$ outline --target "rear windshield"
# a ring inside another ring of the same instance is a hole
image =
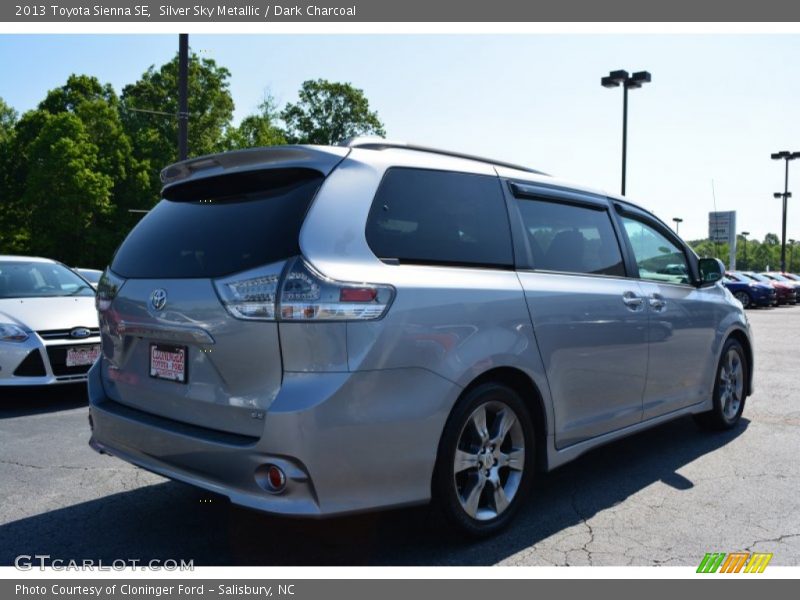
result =
[[[209,278],[222,276],[284,259],[299,253],[299,231],[310,203],[324,178],[319,172],[303,169],[292,169],[216,177],[212,180],[197,180],[169,190],[165,197],[136,226],[118,249],[111,266],[114,272],[126,278]]]

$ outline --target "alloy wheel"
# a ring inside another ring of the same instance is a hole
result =
[[[719,386],[720,400],[722,407],[723,416],[729,421],[735,418],[738,413],[743,398],[744,386],[744,370],[741,358],[739,354],[734,348],[730,348],[725,356],[719,372]]]
[[[515,411],[502,401],[492,400],[479,405],[466,421],[459,435],[453,462],[453,479],[456,495],[462,508],[469,517],[482,521],[494,519],[504,512],[519,491],[525,462],[525,438],[522,425]]]

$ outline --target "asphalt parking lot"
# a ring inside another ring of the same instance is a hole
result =
[[[225,500],[151,474],[90,450],[84,388],[4,393],[0,403],[0,564],[11,565],[18,554],[45,554],[64,559],[192,559],[198,565],[697,565],[706,552],[760,551],[774,553],[773,565],[800,565],[800,424],[798,352],[800,306],[748,311],[756,343],[756,393],[748,401],[741,424],[734,431],[712,434],[699,430],[691,419],[682,419],[597,450],[560,469],[539,478],[532,496],[510,530],[482,543],[450,537],[426,508],[418,508],[324,521],[299,521],[271,517],[231,506]]]

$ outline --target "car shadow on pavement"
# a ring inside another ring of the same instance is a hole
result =
[[[530,497],[510,528],[494,538],[478,541],[465,539],[449,531],[432,510],[424,507],[318,521],[279,518],[235,507],[223,499],[175,482],[157,483],[0,525],[0,564],[11,565],[18,554],[45,554],[64,560],[90,558],[108,563],[116,559],[137,559],[145,563],[152,559],[193,560],[195,565],[493,565],[564,529],[584,522],[595,514],[620,503],[650,485],[660,481],[679,491],[693,487],[693,482],[676,472],[701,456],[719,450],[744,432],[749,424],[744,418],[734,430],[710,434],[699,430],[690,418],[684,418],[600,448],[549,474],[539,476]]]
[[[73,409],[88,405],[87,388],[85,383],[44,386],[16,387],[0,388],[0,419],[12,418]]]

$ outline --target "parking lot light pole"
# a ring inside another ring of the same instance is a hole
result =
[[[651,82],[651,74],[646,71],[637,72],[630,75],[624,70],[617,70],[609,73],[609,75],[601,78],[601,86],[608,88],[623,87],[623,116],[622,149],[622,163],[621,194],[625,196],[626,190],[626,170],[627,148],[627,123],[628,101],[628,90],[640,88],[645,83]]]
[[[792,196],[791,192],[785,191],[787,192],[777,192],[773,194],[773,197],[777,199],[782,199],[782,226],[781,247],[780,270],[781,272],[785,272],[786,268],[786,231],[787,211],[788,199]]]
[[[744,261],[743,269],[748,269],[747,250],[747,237],[751,233],[747,231],[743,231],[739,234],[743,237],[744,255]]]
[[[780,265],[781,272],[786,272],[786,232],[788,199],[791,195],[788,190],[789,161],[800,158],[800,152],[782,151],[770,154],[773,160],[785,160],[785,188],[783,193],[775,193],[774,198],[782,198],[783,203],[782,218],[781,256]]]
[[[675,217],[672,219],[675,223],[675,230],[677,235],[679,235],[679,227],[681,222],[682,224],[683,220],[684,219],[677,217]]]

